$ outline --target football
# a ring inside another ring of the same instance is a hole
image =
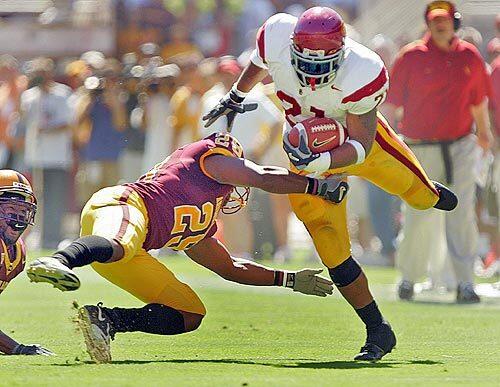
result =
[[[323,117],[324,118],[312,117],[297,123],[288,133],[288,138],[291,145],[295,146],[299,146],[299,130],[305,130],[308,137],[308,145],[313,154],[320,153],[329,151],[338,147],[345,142],[347,135],[347,130],[341,123],[331,118]]]

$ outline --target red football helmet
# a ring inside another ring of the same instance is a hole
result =
[[[343,59],[344,53],[344,41],[346,34],[345,25],[340,15],[332,9],[327,7],[314,7],[307,10],[300,16],[298,20],[291,38],[291,61],[298,77],[299,81],[302,86],[310,86],[313,90],[317,87],[323,87],[330,84],[335,77],[336,72]]]

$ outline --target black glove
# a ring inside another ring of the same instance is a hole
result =
[[[331,177],[324,179],[320,179],[308,178],[309,182],[307,187],[307,191],[306,193],[319,196],[327,200],[337,204],[341,203],[346,196],[349,189],[349,186],[347,182],[339,180],[337,177]]]
[[[49,350],[44,348],[38,344],[28,345],[18,344],[14,349],[12,353],[12,355],[35,355],[50,356],[55,354]]]
[[[283,148],[288,157],[291,162],[297,169],[301,170],[306,169],[309,163],[320,157],[320,154],[313,154],[308,145],[307,133],[304,131],[299,131],[299,143],[298,147],[293,146],[289,141],[288,135],[283,135]]]
[[[204,127],[208,127],[214,123],[218,118],[224,115],[227,116],[227,131],[230,132],[234,121],[234,119],[237,113],[242,113],[255,110],[258,106],[257,103],[253,103],[243,104],[244,98],[237,95],[235,91],[232,88],[219,102],[211,111],[201,118],[204,121],[206,121]]]

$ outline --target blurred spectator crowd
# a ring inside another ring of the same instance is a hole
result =
[[[224,129],[224,123],[205,129],[200,119],[229,89],[247,62],[254,43],[255,31],[271,14],[282,11],[298,15],[314,2],[255,0],[246,2],[216,1],[209,12],[201,12],[194,2],[173,2],[170,8],[157,16],[172,17],[166,37],[151,30],[151,42],[134,45],[134,36],[121,35],[119,47],[131,47],[129,51],[111,58],[98,51],[88,51],[77,57],[50,58],[42,56],[23,62],[7,54],[0,56],[0,167],[16,169],[31,176],[41,205],[33,244],[53,250],[63,239],[75,237],[78,229],[78,213],[93,193],[103,187],[134,180],[181,145],[200,139],[214,131]],[[223,237],[234,254],[252,258],[266,256],[281,260],[296,254],[314,258],[306,233],[293,218],[286,198],[254,192],[249,206],[234,217],[222,217]],[[369,263],[393,265],[402,219],[398,200],[366,182],[352,178],[349,205],[354,255]],[[248,96],[259,103],[259,109],[236,119],[232,133],[242,142],[247,157],[259,163],[287,166],[287,159],[281,149],[281,131],[283,116],[272,85],[263,83]],[[485,185],[478,189],[478,220],[484,236],[481,252],[484,259],[496,260],[498,253],[498,207],[492,197],[498,194],[492,167]],[[499,75],[500,21],[497,17],[497,36],[488,37],[487,53],[497,94],[490,102],[492,107],[500,106]],[[401,47],[409,41],[405,38],[395,41],[378,34],[367,45],[379,54],[389,69]],[[342,11],[348,21],[356,17],[356,1],[321,1]],[[462,38],[480,47],[483,37],[475,28],[465,27],[459,33]],[[492,110],[497,136],[500,129],[499,107]],[[118,24],[131,15],[122,15],[117,8]],[[239,6],[237,17],[230,13]],[[355,38],[357,33],[351,29],[349,34]]]

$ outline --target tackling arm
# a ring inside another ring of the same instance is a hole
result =
[[[214,155],[206,158],[204,162],[205,169],[210,176],[220,183],[236,186],[246,186],[258,188],[270,192],[279,194],[296,193],[305,193],[307,189],[308,183],[307,177],[298,175],[291,172],[284,168],[269,166],[261,166],[256,164],[249,160],[221,155]]]
[[[227,280],[242,284],[258,286],[283,286],[291,288],[296,291],[306,294],[324,297],[333,292],[333,282],[328,279],[318,275],[322,270],[305,269],[295,272],[286,272],[272,269],[247,260],[231,257],[226,247],[215,238],[211,237],[203,240],[191,248],[185,251],[192,260],[214,272]]]
[[[214,179],[222,184],[227,184],[235,186],[246,186],[258,188],[268,192],[280,194],[302,193],[306,193],[319,196],[334,203],[340,203],[346,195],[349,188],[346,182],[342,181],[342,177],[331,177],[327,179],[315,179],[308,177],[298,175],[284,168],[269,166],[260,166],[248,160],[232,157],[220,155],[213,155],[206,158],[204,162],[205,171]]]

